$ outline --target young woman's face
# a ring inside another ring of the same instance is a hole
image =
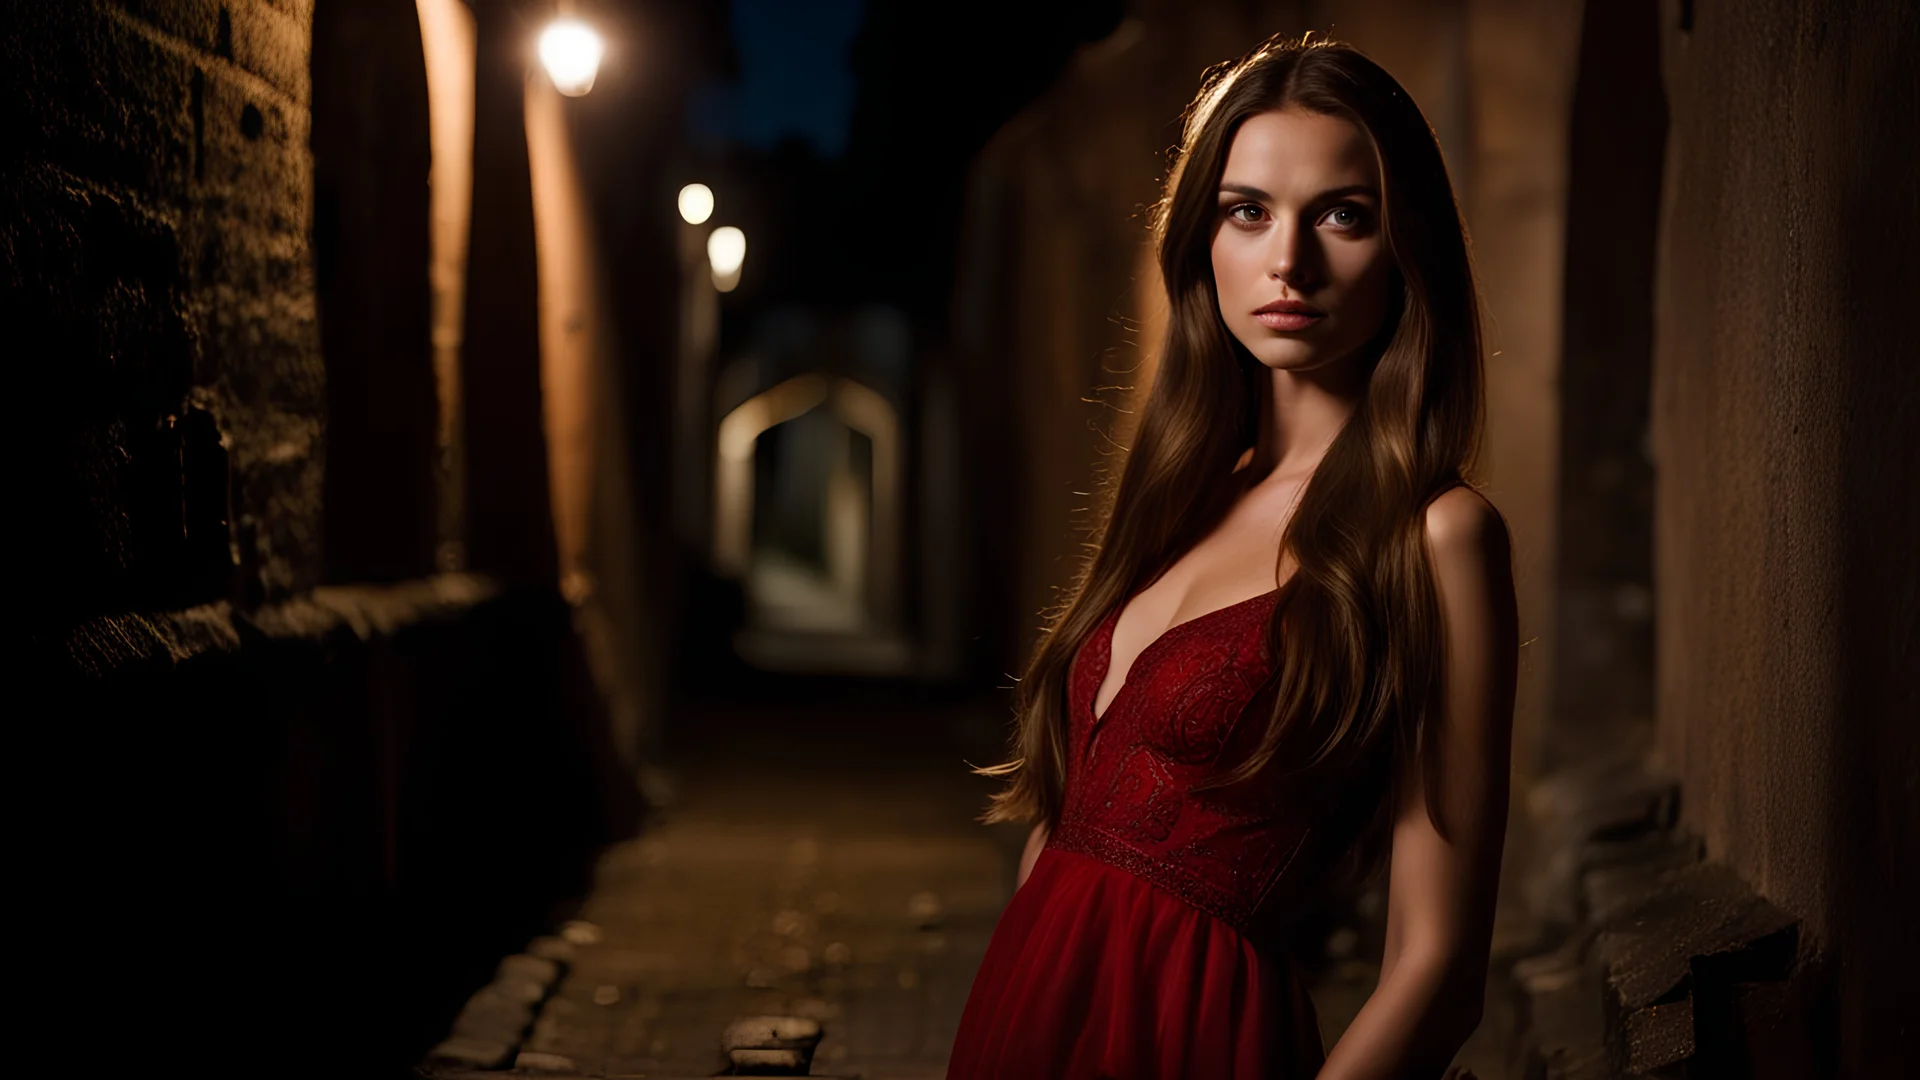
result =
[[[1374,151],[1364,131],[1344,119],[1288,108],[1254,115],[1242,123],[1232,141],[1218,193],[1218,216],[1210,252],[1220,311],[1228,330],[1264,365],[1276,370],[1305,371],[1336,364],[1356,354],[1380,329],[1387,313],[1391,261],[1382,232],[1380,182]]]

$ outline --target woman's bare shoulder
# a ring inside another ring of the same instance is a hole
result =
[[[1505,519],[1487,498],[1472,487],[1462,484],[1449,489],[1429,502],[1425,515],[1425,525],[1429,543],[1437,557],[1447,559],[1505,557],[1509,549],[1509,538]]]

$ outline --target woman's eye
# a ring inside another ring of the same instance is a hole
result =
[[[1348,206],[1339,206],[1329,211],[1324,220],[1338,228],[1345,229],[1351,229],[1360,225],[1362,220],[1360,214],[1355,208]]]
[[[1242,223],[1252,223],[1258,220],[1262,210],[1257,204],[1243,203],[1231,207],[1228,211],[1228,215],[1232,220]]]

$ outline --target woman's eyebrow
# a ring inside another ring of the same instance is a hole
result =
[[[1365,183],[1357,183],[1324,191],[1315,197],[1315,202],[1327,201],[1359,195],[1367,196],[1377,202],[1380,198],[1379,191],[1375,186]]]
[[[1320,192],[1310,201],[1316,203],[1359,195],[1363,195],[1379,201],[1379,192],[1375,186],[1365,183],[1357,183]],[[1220,185],[1220,193],[1228,193],[1263,201],[1272,201],[1272,196],[1264,190],[1250,185],[1224,182]]]

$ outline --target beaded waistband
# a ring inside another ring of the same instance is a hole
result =
[[[1151,856],[1096,828],[1063,821],[1050,837],[1047,846],[1089,857],[1134,875],[1167,892],[1197,909],[1224,922],[1243,935],[1251,936],[1253,913],[1217,888],[1187,873],[1168,861]]]

